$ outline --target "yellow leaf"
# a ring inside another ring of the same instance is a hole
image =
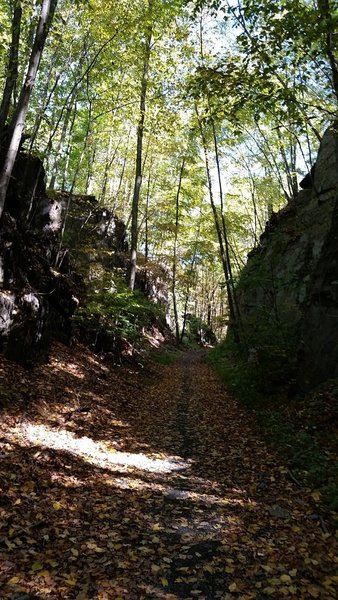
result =
[[[20,578],[16,576],[12,577],[8,582],[8,584],[13,585],[19,582],[20,580]]]
[[[229,591],[232,592],[236,592],[237,590],[237,584],[234,582],[232,583],[228,586]]]
[[[292,581],[290,575],[284,574],[280,576],[280,581],[283,583],[289,584]]]
[[[289,575],[292,577],[295,577],[297,574],[297,569],[293,569],[289,571]]]
[[[55,568],[58,564],[58,562],[53,559],[46,559],[46,561],[45,562],[49,564],[51,567]]]
[[[79,553],[77,549],[73,548],[71,548],[71,554],[76,557],[78,557]]]
[[[319,589],[313,586],[308,586],[307,589],[308,592],[312,598],[318,598],[320,594],[320,593]]]
[[[53,505],[54,510],[60,510],[62,507],[60,503],[61,502],[54,502]]]
[[[231,566],[226,566],[225,569],[224,569],[226,573],[230,574],[234,573],[235,568]]]
[[[168,585],[169,584],[167,579],[165,578],[161,578],[161,582],[163,586],[163,587],[167,587]]]
[[[45,579],[47,583],[51,582],[51,576],[49,571],[45,569],[40,571],[39,576],[44,578]]]
[[[319,502],[321,498],[321,493],[318,491],[313,491],[315,492],[311,493],[311,497],[317,502]]]
[[[324,581],[324,587],[330,587],[334,585],[338,582],[338,576],[334,576],[330,577],[327,577]]]
[[[203,570],[212,574],[214,573],[214,570],[212,566],[210,565],[205,565],[207,566],[203,567]]]
[[[262,569],[266,572],[268,573],[272,573],[273,571],[272,567],[268,565],[262,565]]]

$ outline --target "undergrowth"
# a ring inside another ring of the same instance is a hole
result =
[[[228,387],[240,401],[255,412],[256,422],[264,438],[287,462],[291,471],[300,482],[313,488],[327,507],[334,511],[338,511],[338,491],[337,434],[338,412],[338,382],[331,382],[315,391],[311,395],[288,398],[286,386],[276,386],[276,382],[267,370],[266,365],[246,361],[232,341],[227,340],[209,352],[209,358]]]
[[[163,307],[152,302],[137,290],[131,291],[122,278],[115,275],[113,282],[109,280],[109,285],[98,288],[94,286],[89,290],[84,305],[77,310],[74,319],[75,330],[80,337],[84,338],[96,352],[112,353],[116,358],[120,358],[123,353],[129,353],[139,352],[145,345],[145,339],[144,332],[154,325],[165,325],[165,316]]]

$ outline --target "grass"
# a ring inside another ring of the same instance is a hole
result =
[[[268,444],[288,463],[290,469],[303,485],[311,487],[319,493],[324,505],[330,510],[338,512],[338,466],[337,459],[338,449],[337,430],[338,416],[338,383],[334,381],[328,383],[306,396],[288,398],[286,386],[276,384],[272,367],[272,381],[267,365],[251,364],[243,359],[235,346],[229,342],[225,342],[211,351],[209,355],[211,362],[234,395],[250,409],[254,411],[259,430]]]

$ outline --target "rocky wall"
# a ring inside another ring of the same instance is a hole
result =
[[[260,240],[259,246],[249,255],[247,264],[242,273],[238,288],[239,300],[250,348],[254,348],[257,355],[264,353],[278,360],[278,356],[289,365],[301,389],[308,389],[329,378],[338,377],[338,140],[335,128],[331,127],[325,134],[321,143],[312,180],[308,181],[308,189],[300,191],[297,200],[272,216]]]
[[[69,269],[57,269],[56,262],[59,246],[59,235],[61,224],[61,208],[47,197],[44,180],[44,169],[40,159],[20,153],[16,162],[8,193],[0,230],[0,349],[6,357],[26,367],[31,367],[38,363],[47,359],[50,346],[53,339],[69,341],[71,334],[70,320],[79,301],[78,296],[81,285],[81,279]]]

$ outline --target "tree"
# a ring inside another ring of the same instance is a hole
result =
[[[137,129],[137,143],[135,169],[135,177],[131,216],[132,216],[131,227],[131,261],[129,287],[133,291],[135,284],[137,258],[138,242],[138,223],[139,201],[142,179],[142,167],[143,145],[144,128],[146,104],[146,100],[148,85],[148,75],[153,33],[153,5],[152,0],[148,0],[148,4],[146,18],[146,26],[144,46],[140,96],[139,117]]]
[[[4,127],[8,117],[10,105],[17,80],[18,72],[18,62],[20,34],[21,28],[22,9],[20,0],[15,0],[11,28],[11,41],[8,60],[6,79],[0,110],[0,148],[1,146],[1,139],[3,136]]]
[[[22,88],[15,112],[10,124],[9,131],[10,131],[8,148],[0,176],[0,220],[4,209],[8,186],[15,161],[18,152],[28,110],[29,102],[34,85],[40,62],[41,56],[50,27],[53,19],[57,4],[57,0],[43,0],[41,8],[41,12],[34,39],[24,84]]]

